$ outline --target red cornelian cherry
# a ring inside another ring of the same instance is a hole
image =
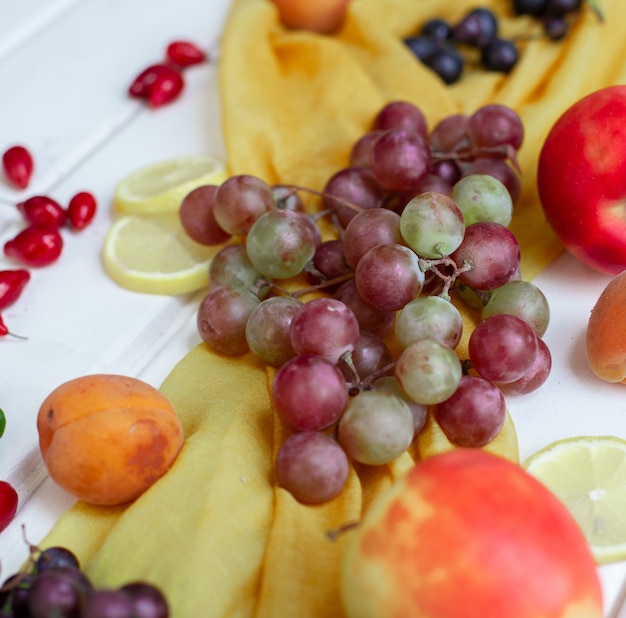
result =
[[[81,230],[88,226],[94,218],[97,208],[97,202],[95,197],[90,193],[86,191],[81,191],[73,196],[70,201],[67,209],[69,222],[71,227],[77,230]]]
[[[6,528],[13,519],[17,511],[18,501],[18,494],[11,484],[5,481],[0,481],[0,532]]]
[[[8,148],[2,155],[2,163],[5,176],[15,186],[20,189],[25,189],[29,184],[34,168],[34,161],[32,155],[26,147],[19,145]]]
[[[172,69],[167,65],[162,63],[158,63],[149,66],[142,71],[135,77],[128,90],[128,94],[132,97],[137,98],[145,98],[149,88],[155,81],[160,74],[167,73]]]
[[[4,254],[28,266],[37,267],[49,265],[58,259],[61,253],[63,246],[63,240],[58,230],[51,227],[31,226],[26,228],[19,233],[15,237],[4,244]]]
[[[60,228],[66,223],[66,211],[59,203],[45,195],[37,195],[17,204],[17,207],[29,224],[38,226]]]
[[[0,310],[12,305],[20,296],[24,288],[31,278],[30,272],[25,269],[6,269],[0,271]]]
[[[184,85],[183,77],[179,70],[169,67],[169,71],[163,71],[159,72],[154,81],[147,89],[146,97],[151,107],[157,108],[169,103],[178,98],[183,89]]]
[[[193,65],[204,63],[208,58],[207,54],[195,44],[191,42],[183,40],[177,40],[170,43],[166,49],[166,56],[169,61],[181,67],[187,67]]]

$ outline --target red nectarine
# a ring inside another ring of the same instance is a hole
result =
[[[414,618],[538,618],[602,618],[602,592],[596,565],[580,528],[562,503],[543,485],[517,464],[479,449],[457,449],[422,460],[387,491],[378,495],[348,541],[342,570],[341,593],[348,618],[387,618],[403,616]]]

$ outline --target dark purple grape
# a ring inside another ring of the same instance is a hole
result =
[[[43,572],[36,578],[31,587],[27,599],[28,606],[32,618],[49,618],[54,615],[63,618],[78,618],[80,609],[80,603],[83,596],[94,588],[83,573],[72,567],[56,567]]]
[[[35,579],[34,575],[24,572],[19,572],[9,577],[3,584],[3,591],[0,595],[0,606],[6,608],[10,611],[9,615],[15,618],[29,618],[30,614],[27,601],[30,588]]]
[[[431,37],[422,35],[416,35],[414,36],[406,37],[403,41],[404,43],[419,60],[423,63],[427,62],[439,48],[439,42]]]
[[[136,581],[138,582],[131,582],[119,588],[133,599],[135,618],[168,618],[169,614],[168,603],[163,593],[155,586],[146,582]]]
[[[491,10],[484,8],[477,8],[469,11],[453,28],[453,35],[455,40],[460,43],[480,48],[482,48],[490,42],[496,35],[498,28],[497,18]]]
[[[485,46],[481,49],[481,62],[484,68],[489,71],[508,73],[514,68],[518,61],[519,57],[519,53],[515,44],[510,40],[498,38],[494,38]]]
[[[54,546],[43,550],[38,557],[35,564],[35,572],[40,573],[49,569],[64,566],[72,567],[77,569],[80,568],[79,562],[75,554],[68,549],[63,547],[58,547]]]
[[[464,61],[462,55],[453,47],[449,45],[443,45],[436,50],[424,63],[432,70],[448,85],[455,83],[460,79],[464,68]]]
[[[530,15],[536,17],[541,16],[546,12],[547,0],[513,0],[513,10],[518,15]]]
[[[450,39],[453,33],[453,28],[449,22],[440,18],[433,18],[426,21],[421,27],[420,34],[431,38],[437,41],[444,41]]]
[[[557,15],[546,17],[543,25],[546,36],[553,41],[558,41],[564,39],[569,30],[569,23],[563,16]]]
[[[578,11],[582,6],[584,0],[547,0],[546,5],[546,14],[551,15],[561,16]]]
[[[130,596],[121,590],[105,589],[98,589],[90,592],[82,599],[80,610],[80,616],[92,618],[136,618],[133,601]]]

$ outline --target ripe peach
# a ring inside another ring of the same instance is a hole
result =
[[[586,335],[586,352],[589,365],[594,374],[606,382],[614,383],[619,382],[626,383],[626,271],[623,271],[609,282],[597,300],[588,320]]]
[[[389,489],[374,499],[360,524],[350,533],[342,566],[341,595],[348,618],[386,618],[404,616],[415,618],[483,618],[487,617],[528,618],[602,618],[602,589],[596,565],[580,528],[562,503],[543,485],[517,464],[482,450],[460,448],[422,460]]]
[[[37,423],[40,451],[51,478],[64,489],[76,497],[92,504],[109,505],[121,504],[135,499],[169,470],[183,445],[183,430],[172,404],[160,391],[140,380],[126,376],[110,374],[94,374],[75,378],[58,386],[43,401],[38,412]]]
[[[337,30],[343,22],[349,0],[272,0],[278,9],[281,22],[288,28],[309,30],[321,34],[329,34]]]

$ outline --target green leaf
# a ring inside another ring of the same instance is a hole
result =
[[[4,413],[2,409],[0,409],[0,439],[3,435],[6,427],[6,418]]]
[[[602,22],[604,21],[604,17],[600,6],[599,0],[587,0],[587,2],[589,6],[596,15],[599,21]]]

